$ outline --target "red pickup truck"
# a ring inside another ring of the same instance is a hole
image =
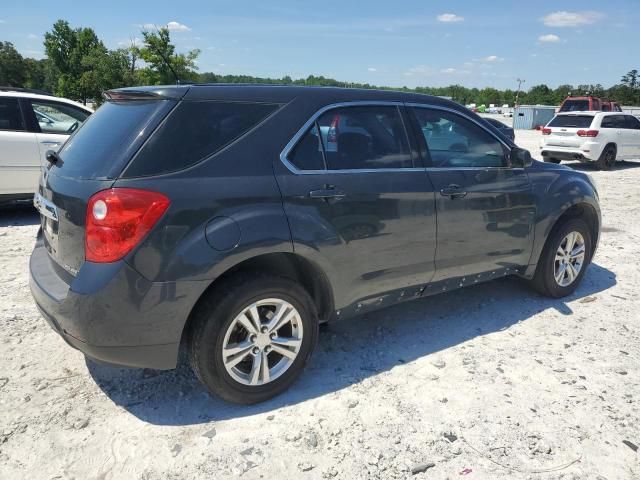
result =
[[[559,109],[559,112],[584,111],[616,111],[618,112],[623,111],[618,103],[597,97],[589,96],[568,96],[563,102]]]

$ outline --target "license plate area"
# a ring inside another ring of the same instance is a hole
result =
[[[40,214],[42,231],[46,247],[52,255],[56,256],[58,248],[58,234],[59,220],[57,207],[50,201],[43,197],[40,193],[36,193],[34,197],[34,205]]]

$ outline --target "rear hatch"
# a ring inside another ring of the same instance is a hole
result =
[[[543,130],[545,145],[570,148],[579,148],[584,142],[594,118],[594,114],[557,114]]]
[[[118,91],[92,115],[79,130],[72,135],[58,153],[59,160],[45,166],[34,202],[41,215],[42,234],[45,246],[54,262],[71,276],[75,276],[85,260],[85,225],[88,200],[97,192],[111,187],[132,157],[149,135],[176,104],[176,99],[146,92]],[[180,96],[187,90],[181,89]]]

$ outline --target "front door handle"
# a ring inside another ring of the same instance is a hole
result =
[[[331,199],[338,200],[347,196],[343,191],[338,190],[335,186],[327,185],[324,189],[312,190],[309,193],[309,198],[330,200]]]
[[[442,196],[447,196],[453,199],[457,198],[461,198],[467,196],[467,192],[462,190],[462,186],[455,184],[451,184],[445,187],[439,191]]]

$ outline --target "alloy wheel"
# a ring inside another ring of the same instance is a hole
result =
[[[585,243],[584,238],[581,233],[573,231],[566,235],[561,241],[556,252],[554,264],[554,277],[558,285],[562,287],[566,287],[572,284],[579,275],[583,267],[585,258]]]
[[[282,299],[268,298],[253,303],[246,307],[236,316],[227,329],[223,342],[222,357],[225,369],[233,379],[244,385],[259,386],[273,381],[285,373],[297,357],[301,347],[304,332],[300,315],[294,306]]]

